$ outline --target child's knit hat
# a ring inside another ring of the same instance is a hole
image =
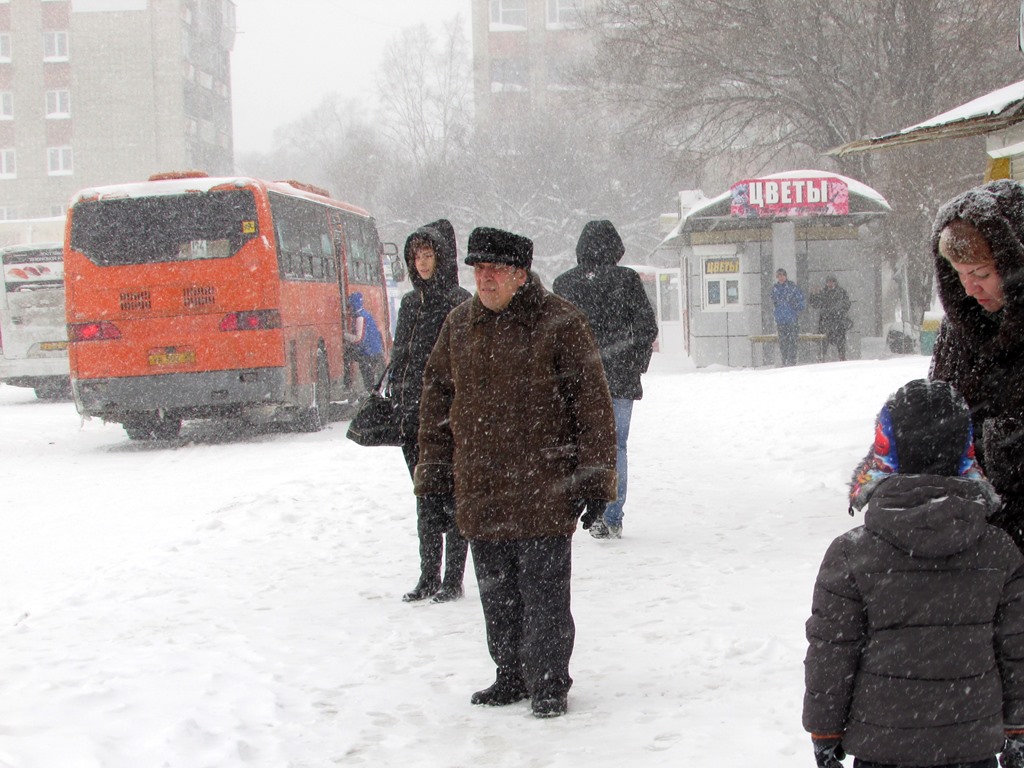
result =
[[[947,382],[918,379],[909,382],[890,396],[880,411],[875,424],[875,439],[870,451],[854,472],[850,496],[852,513],[866,504],[875,487],[889,474],[924,474],[984,479],[980,466],[976,463],[969,407],[959,393]]]

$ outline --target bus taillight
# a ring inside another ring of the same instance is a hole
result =
[[[121,332],[113,323],[106,321],[67,324],[68,336],[70,341],[77,342],[99,340],[108,340],[121,338]]]
[[[278,310],[258,310],[230,313],[224,316],[220,322],[219,327],[220,331],[239,331],[281,329],[281,318]]]

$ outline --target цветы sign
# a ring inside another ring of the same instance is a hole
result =
[[[812,178],[760,179],[749,179],[738,182],[731,187],[732,197],[730,211],[731,215],[745,217],[784,217],[818,215],[847,215],[849,211],[849,198],[847,185],[843,180],[832,177]]]

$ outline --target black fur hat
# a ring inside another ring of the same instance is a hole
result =
[[[487,227],[478,227],[470,233],[467,250],[468,254],[465,260],[466,265],[481,263],[503,264],[523,269],[529,270],[532,264],[533,250],[533,243],[529,238],[503,230]]]

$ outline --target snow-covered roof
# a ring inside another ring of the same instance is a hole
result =
[[[996,90],[922,122],[882,136],[859,139],[830,150],[828,154],[838,156],[856,152],[942,138],[958,138],[984,134],[1006,128],[1024,120],[1024,80]]]
[[[169,178],[87,188],[76,193],[71,200],[71,207],[83,200],[92,200],[173,196],[195,193],[206,193],[216,188],[223,189],[233,186],[240,189],[254,186],[320,201],[330,199],[333,204],[363,216],[369,216],[368,212],[360,207],[329,198],[328,191],[290,180],[266,181],[249,177],[214,177],[202,175],[177,178]]]
[[[787,179],[836,178],[846,183],[850,196],[856,196],[875,204],[883,211],[891,211],[891,207],[885,198],[879,192],[859,181],[836,173],[809,169],[802,169],[766,175],[758,178],[769,179]],[[675,227],[663,240],[659,247],[679,236],[684,230],[689,221],[709,215],[711,211],[727,202],[731,202],[732,194],[731,188],[713,198],[707,199],[685,213]],[[750,225],[750,220],[739,220],[746,221],[746,226]]]

